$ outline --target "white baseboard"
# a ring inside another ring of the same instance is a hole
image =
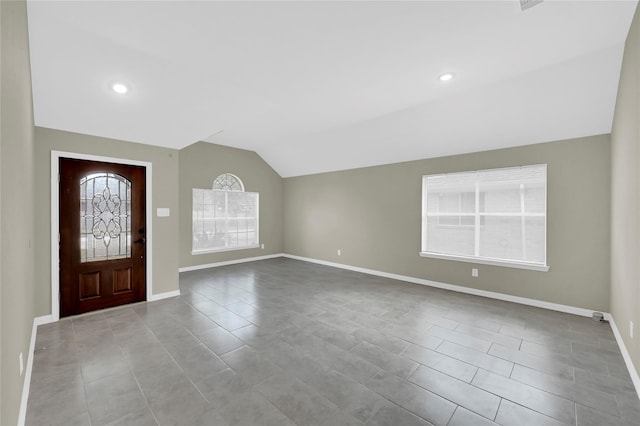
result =
[[[605,317],[609,322],[619,347],[635,388],[639,399],[640,399],[640,377],[632,361],[629,353],[614,320],[613,316],[610,314],[606,314]]]
[[[254,257],[238,259],[234,260],[217,262],[213,263],[184,267],[179,268],[179,272],[186,272],[217,267],[222,266],[243,263],[262,260],[288,256],[282,253],[274,254]]]
[[[34,318],[34,322],[37,326],[46,324],[54,322],[53,317],[51,314],[47,315],[41,316]]]
[[[32,330],[26,368],[25,373],[18,420],[18,426],[24,426],[26,418],[27,406],[30,389],[31,375],[32,377],[33,362],[37,332],[37,326],[53,322],[52,315],[44,315],[46,316],[35,317],[33,321]]]
[[[164,299],[173,297],[180,296],[180,290],[173,290],[175,291],[170,291],[152,295],[149,301],[150,302],[156,301]]]
[[[327,261],[286,254],[283,257],[315,263],[369,274],[413,283],[463,293],[516,303],[531,306],[588,317],[592,316],[593,310],[571,306],[511,295],[444,283],[407,276],[358,267]]]

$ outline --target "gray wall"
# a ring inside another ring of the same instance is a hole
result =
[[[35,132],[36,149],[35,154],[36,234],[41,237],[36,249],[36,262],[38,266],[36,274],[36,307],[37,315],[48,315],[51,310],[51,251],[49,242],[51,229],[50,218],[51,186],[51,151],[53,150],[143,161],[152,163],[152,211],[153,215],[152,230],[152,267],[153,295],[178,289],[178,224],[179,218],[178,183],[179,152],[176,150],[85,135],[36,127]],[[156,217],[157,207],[169,207],[171,213],[170,217]]]
[[[612,217],[611,228],[611,313],[634,363],[636,370],[640,371],[640,197],[640,15],[640,8],[636,13],[626,42],[612,133],[612,179],[611,202]],[[629,332],[629,321],[635,324],[635,339],[631,339]]]
[[[609,230],[610,152],[610,135],[599,136],[491,151],[285,179],[285,249],[286,253],[436,281],[589,309],[609,311],[610,234]],[[421,177],[426,174],[484,169],[543,163],[548,164],[548,202],[547,261],[551,271],[541,272],[418,257],[421,246]],[[479,268],[479,278],[471,278],[471,267]],[[337,257],[336,250],[342,249],[342,256]]]
[[[217,262],[281,253],[283,249],[283,185],[281,177],[260,157],[254,152],[201,142],[183,148],[180,153],[180,266],[185,267],[210,264]],[[219,175],[227,172],[238,176],[243,182],[247,191],[260,193],[259,220],[260,242],[265,245],[265,249],[248,249],[214,253],[192,255],[192,188],[211,188],[214,179]]]
[[[0,215],[1,252],[0,263],[0,303],[1,341],[0,425],[17,424],[21,395],[24,383],[24,374],[20,378],[18,366],[18,353],[23,352],[25,367],[27,360],[34,314],[34,247],[40,240],[34,240],[33,155],[34,142],[33,133],[33,117],[26,8],[26,1],[0,1],[1,76],[0,187],[1,200]]]

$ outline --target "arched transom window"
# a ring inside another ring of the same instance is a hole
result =
[[[214,180],[213,184],[212,189],[216,190],[233,191],[239,191],[244,192],[244,186],[241,180],[236,176],[229,173],[225,173],[220,175]]]

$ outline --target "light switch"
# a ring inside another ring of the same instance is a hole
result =
[[[169,217],[170,215],[170,208],[157,208],[157,217]]]

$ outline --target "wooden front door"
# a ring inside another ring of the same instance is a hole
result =
[[[145,206],[145,167],[61,158],[60,163],[59,221],[60,239],[60,316],[67,316],[145,300],[146,291]]]

